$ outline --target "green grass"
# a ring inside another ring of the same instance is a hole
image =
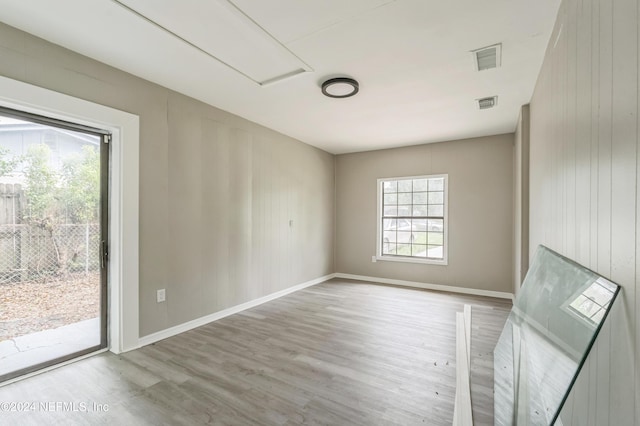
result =
[[[431,232],[426,234],[424,233],[420,233],[414,234],[417,236],[413,242],[415,244],[443,245],[444,240],[443,233],[435,233]]]
[[[428,249],[428,246],[440,246],[444,245],[444,234],[437,232],[416,232],[413,234],[415,238],[412,241],[414,245],[418,245],[421,247],[414,247],[414,250],[418,250],[423,251]],[[407,243],[398,243],[396,250],[390,250],[387,254],[402,256],[412,256],[412,249],[411,244]]]

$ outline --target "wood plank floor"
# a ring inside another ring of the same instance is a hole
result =
[[[471,385],[475,425],[493,425],[493,350],[511,306],[510,301],[372,284],[345,280],[331,280],[146,347],[120,355],[106,353],[0,388],[0,424],[57,424],[184,425],[207,424],[232,425],[413,425],[451,425],[455,391],[455,312],[462,311],[464,302],[473,305]],[[33,403],[26,412],[14,412],[25,403]]]

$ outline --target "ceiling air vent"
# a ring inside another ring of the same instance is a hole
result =
[[[501,44],[494,45],[475,50],[471,52],[473,56],[475,69],[479,71],[500,67],[501,65]]]
[[[492,108],[497,105],[497,100],[498,100],[497,96],[492,96],[494,97],[489,97],[478,99],[477,100],[480,111],[481,110]]]

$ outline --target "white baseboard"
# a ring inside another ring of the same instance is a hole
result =
[[[377,283],[410,287],[432,290],[500,298],[513,299],[513,294],[510,293],[450,286],[392,279],[357,275],[341,273],[333,273],[288,288],[248,302],[225,309],[152,334],[141,337],[136,348],[130,348],[129,350],[134,349],[151,344],[226,317],[303,289],[326,281],[335,278],[350,279]]]
[[[336,274],[330,274],[325,276],[293,286],[283,290],[222,310],[187,322],[155,333],[141,337],[137,348],[142,347],[193,329],[209,323],[254,307],[303,289],[323,282],[334,278]]]
[[[512,300],[514,299],[514,295],[512,293],[495,291],[460,287],[425,283],[393,279],[374,277],[340,273],[334,273],[335,278],[350,279],[354,280],[367,281],[384,284],[418,288],[430,290],[449,292],[473,295],[500,298]]]

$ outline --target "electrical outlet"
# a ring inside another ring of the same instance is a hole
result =
[[[376,263],[377,261],[377,259],[375,255],[371,258],[372,263]]]
[[[161,290],[157,290],[157,303],[160,303],[165,302],[166,298],[166,293],[165,289],[159,289]]]

